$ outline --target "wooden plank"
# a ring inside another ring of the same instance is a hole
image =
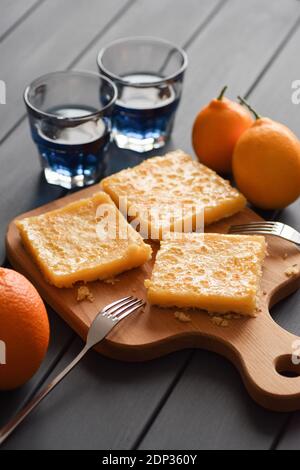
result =
[[[104,413],[104,418],[91,407],[91,420],[98,416],[94,435],[98,439],[96,448],[99,448],[99,425],[107,426],[107,422],[115,423],[107,436],[104,429],[102,438],[116,443],[115,445],[131,446],[145,425],[145,420],[150,419],[151,415],[161,398],[168,390],[186,358],[188,353],[168,357],[166,369],[170,371],[170,375],[160,389],[161,373],[157,369],[159,364],[155,362],[149,379],[153,385],[149,397],[147,392],[148,384],[146,378],[150,365],[145,368],[142,364],[137,371],[134,365],[130,365],[132,385],[126,394],[127,380],[123,379],[121,393],[115,386],[117,377],[124,377],[124,364],[105,360],[107,374],[104,378],[104,390],[111,389],[113,397],[119,398],[109,402],[108,413]],[[5,142],[2,146],[1,151],[3,158],[1,165],[1,174],[6,176],[1,181],[1,215],[4,225],[16,214],[55,198],[65,191],[46,185],[40,178],[40,172],[35,150],[28,132],[27,124],[23,123]],[[184,33],[180,33],[183,42],[189,39],[192,31],[197,29],[202,23],[207,21],[218,1],[206,0],[200,4],[197,0],[190,0],[190,6],[193,5],[193,15],[186,19]],[[150,12],[152,22],[155,27],[155,34],[163,34],[165,27],[164,23],[160,22],[161,11],[159,7],[154,16],[150,4],[145,0],[139,3],[139,13],[146,29]],[[135,25],[139,25],[135,11],[128,10],[124,18],[120,18],[123,22],[117,33],[122,36],[122,29],[128,23],[132,25],[129,34],[135,34]],[[164,3],[163,13],[169,15],[170,10],[179,11],[179,15],[183,15],[182,4],[181,0],[169,0]],[[99,385],[96,373],[101,369],[101,363],[95,370],[96,383],[92,386],[95,392],[95,403],[102,407],[105,402],[107,394],[99,401]],[[125,396],[130,412],[125,420],[122,412],[117,420],[119,413],[118,403],[122,403]],[[124,435],[121,424],[127,422],[131,423],[132,436]],[[134,379],[141,376],[141,381],[136,395]],[[133,420],[131,415],[136,401],[139,405],[134,416],[139,419]],[[170,34],[179,20],[179,16],[174,15]],[[83,443],[77,430],[77,447],[82,447]],[[27,163],[20,165],[20,149]],[[54,438],[61,436],[60,432],[55,431],[56,427],[54,422],[53,434]],[[81,365],[78,371],[80,383],[83,383]],[[90,59],[90,67],[95,65],[95,54]],[[56,347],[61,351],[67,342],[61,340],[61,347]],[[41,427],[39,422],[36,434],[41,436]],[[37,438],[36,447],[45,446]],[[31,447],[32,443],[30,430],[30,442],[26,443],[25,447]],[[115,432],[115,426],[122,430],[123,438],[120,432]],[[176,32],[172,32],[172,38],[176,40]],[[48,435],[44,434],[42,439],[48,439]],[[162,376],[165,376],[163,367],[160,362],[162,369]],[[149,398],[152,394],[154,398],[152,402]],[[145,370],[146,374],[142,375],[140,371]],[[64,386],[61,393],[65,394]],[[70,443],[74,436],[70,436]],[[145,413],[140,411],[145,408]],[[88,441],[84,444],[88,447]]]
[[[255,0],[249,0],[240,5],[238,0],[231,0],[222,11],[221,15],[217,17],[205,31],[201,37],[201,43],[195,41],[188,50],[190,64],[186,79],[185,89],[174,132],[173,145],[180,145],[186,150],[192,151],[190,134],[193,120],[197,113],[211,98],[216,97],[223,86],[228,85],[228,97],[235,99],[237,95],[246,92],[276,51],[288,33],[298,21],[300,12],[300,4],[294,0],[283,3],[277,0],[272,2]]]
[[[244,389],[240,390],[239,397],[235,391],[236,383],[235,373],[231,373],[227,386],[230,392],[219,387],[218,377],[222,374],[224,363],[213,360],[211,355],[206,355],[207,363],[201,362],[203,352],[196,352],[189,370],[183,378],[185,386],[180,387],[179,392],[175,389],[151,430],[141,445],[143,449],[157,446],[172,448],[179,446],[187,448],[200,445],[204,448],[222,447],[224,443],[235,448],[269,448],[286,420],[286,416],[257,410],[244,396]],[[282,30],[283,25],[276,13],[283,5],[264,2],[248,2],[241,5],[239,13],[233,10],[232,1],[203,33],[198,41],[194,42],[189,50],[190,67],[185,86],[186,90],[176,123],[172,145],[176,147],[183,141],[183,149],[190,148],[189,129],[193,119],[187,126],[187,116],[195,115],[198,109],[225,84],[229,84],[229,95],[233,97],[241,93],[246,93],[259,74],[258,70],[263,68],[272,57],[290,30]],[[260,103],[264,103],[265,96],[270,96],[268,101],[271,106],[279,75],[276,73],[267,79]],[[212,376],[210,382],[201,376],[201,386],[194,371],[199,361]],[[188,432],[180,438],[175,432],[170,435],[169,430],[182,428],[182,417],[187,415],[183,423],[189,423]],[[288,322],[284,303],[276,308],[276,321],[279,315],[286,320],[280,323],[285,327]],[[288,4],[297,14],[289,24],[289,28],[293,28],[299,17],[299,4],[294,2]],[[290,101],[280,102],[276,102],[277,112],[285,116],[285,105],[289,109]],[[200,426],[209,420],[213,421],[208,432],[202,430],[202,438],[197,440]],[[189,402],[195,400],[195,390],[199,393],[199,404],[194,409],[194,414],[190,413]],[[223,428],[224,433],[218,432],[221,412],[225,413]],[[287,308],[291,306],[295,296],[299,299],[299,293],[288,300]],[[230,394],[235,394],[236,403],[228,402]],[[206,48],[201,49],[200,42],[206,37]],[[179,401],[183,410],[178,417],[177,410]],[[218,404],[218,412],[214,410],[216,399]],[[288,61],[281,69],[288,70]],[[286,15],[288,10],[282,10],[281,14]],[[278,34],[271,38],[276,28]],[[205,405],[201,405],[203,393]],[[263,440],[261,432],[265,429],[269,430],[263,434]],[[159,445],[156,435],[161,437]],[[238,407],[239,413],[235,413],[234,409]],[[291,211],[295,218],[297,213]],[[259,9],[260,15],[255,14]],[[282,73],[281,77],[287,76]]]
[[[36,152],[30,140],[27,124],[24,124],[18,136],[13,136],[10,141],[12,145],[11,150],[19,156],[12,167],[7,168],[6,164],[11,164],[10,154],[5,162],[1,153],[1,173],[3,177],[1,184],[9,173],[11,177],[15,176],[16,187],[21,187],[18,200],[24,202],[24,194],[28,195],[26,204],[32,205],[39,205],[46,200],[52,199],[59,196],[64,192],[59,188],[47,185],[39,176],[39,169],[36,173],[33,181],[31,177],[31,164],[30,159],[26,161],[26,155],[32,155],[33,168],[37,162]],[[59,40],[66,43],[61,52],[71,52],[70,60],[77,56],[84,46],[88,45],[91,39],[100,33],[102,28],[107,26],[117,13],[123,10],[128,2],[118,1],[109,6],[101,12],[101,19],[96,16],[100,6],[98,2],[90,2],[93,19],[85,16],[82,10],[83,2],[75,14],[70,2],[65,2],[66,10],[60,10],[64,18],[64,26],[62,23],[60,34],[58,34]],[[19,390],[12,393],[1,393],[1,425],[9,419],[16,410],[25,404],[29,397],[38,389],[57,362],[74,336],[73,332],[48,308],[51,324],[51,338],[50,347],[46,358],[40,370],[30,382]],[[55,31],[58,4],[56,1],[56,9],[52,9],[54,1],[50,7],[50,22],[48,23],[47,6],[44,6],[43,14],[37,12],[28,20],[30,26],[22,25],[22,36],[16,35],[21,46],[24,42],[23,33],[28,39],[27,46],[32,47],[38,43],[44,35],[47,24]],[[78,25],[79,30],[83,20],[87,21],[89,28],[84,28],[83,34],[77,33],[77,40],[72,42],[72,37],[71,30],[65,26],[65,19],[70,8],[71,20],[68,14],[68,19],[72,21],[71,26]],[[10,200],[6,199],[5,191],[1,191],[1,216],[3,216],[3,211],[6,204],[10,205],[15,200],[12,192]],[[29,179],[27,187],[23,185],[22,170],[27,167]],[[6,83],[11,84],[16,78],[16,65],[14,71],[11,67],[8,76],[13,78]],[[4,59],[9,66],[12,59],[8,56],[3,56],[1,72],[4,68]],[[40,31],[40,38],[30,36],[31,25],[33,34]],[[30,150],[23,146],[19,143],[27,140]],[[65,65],[65,58],[61,57],[61,67]],[[71,41],[63,38],[64,30]],[[1,263],[5,259],[3,250],[1,256]],[[18,48],[18,54],[22,53],[22,46]],[[50,59],[45,56],[44,65]],[[8,44],[15,41],[6,39]],[[55,57],[55,47],[51,54]],[[37,67],[40,59],[38,56],[37,61]],[[3,183],[0,190],[4,190]],[[17,203],[14,210],[18,210]],[[34,41],[38,38],[37,43]]]
[[[81,60],[76,64],[80,68],[92,68],[97,71],[96,58],[98,53],[101,48],[110,42],[121,37],[139,35],[158,37],[163,38],[185,47],[195,35],[205,28],[221,10],[225,3],[225,0],[212,0],[214,1],[202,0],[201,2],[194,0],[187,0],[184,2],[168,0],[153,0],[150,4],[144,0],[140,0],[134,6],[133,11],[122,17],[118,23],[114,25],[97,41],[93,45]],[[183,21],[184,17],[184,27],[178,27]]]
[[[260,73],[269,62],[289,33],[293,30],[299,19],[300,9],[299,3],[293,0],[284,3],[276,0],[270,6],[268,1],[250,0],[239,6],[237,0],[230,0],[199,37],[199,41],[194,41],[188,48],[189,65],[185,79],[183,95],[175,123],[172,139],[168,146],[151,154],[162,154],[168,149],[180,148],[193,154],[191,143],[191,129],[195,116],[204,105],[217,95],[225,83],[229,87],[227,95],[233,99],[239,94],[246,93],[256,80]],[[107,170],[108,174],[118,171],[124,166],[124,159],[129,166],[134,166],[139,162],[141,157],[131,152],[123,152],[124,158],[120,158],[118,149],[112,146]],[[84,68],[89,64],[94,53],[91,49],[90,53],[78,64]],[[108,40],[106,35],[94,46],[95,52]],[[109,32],[108,39],[114,39],[118,33],[112,28]]]
[[[188,352],[174,354],[155,361],[140,364],[115,362],[105,358],[94,352],[90,352],[80,364],[45,400],[29,417],[4,445],[2,449],[91,449],[95,450],[104,449],[127,449],[133,447],[137,435],[142,432],[145,422],[151,420],[152,412],[167,391],[172,386],[176,372],[184,366]],[[83,345],[78,338],[50,377],[57,373],[73,359]]]
[[[51,334],[49,348],[45,359],[40,368],[33,378],[25,385],[21,388],[12,392],[0,392],[0,427],[4,425],[27,401],[40,386],[48,375],[51,370],[55,368],[56,364],[60,359],[63,353],[64,349],[68,347],[74,337],[73,333],[61,319],[49,308],[47,308],[50,322]]]
[[[268,448],[274,437],[276,430],[285,418],[285,415],[268,412],[258,406],[249,398],[239,377],[237,372],[231,364],[219,356],[212,353],[202,351],[195,353],[191,362],[185,371],[182,378],[172,392],[169,399],[151,428],[139,446],[140,449],[200,449],[215,450],[230,449],[234,450],[245,449],[250,450]]]
[[[203,103],[209,100],[223,84],[224,78],[230,77],[231,93],[245,93],[286,34],[294,25],[299,8],[295,1],[285,2],[284,9],[279,1],[272,2],[252,1],[246,3],[238,1],[228,3],[207,27],[189,49],[191,67],[187,79],[183,103],[184,111],[180,110],[174,134],[173,146],[188,146],[193,115]],[[34,446],[41,449],[45,446],[69,448],[75,438],[78,447],[89,446],[89,440],[97,432],[97,448],[129,448],[132,441],[124,439],[124,423],[133,423],[139,434],[138,438],[143,437],[145,430],[160,408],[174,384],[172,380],[149,406],[146,381],[138,390],[146,397],[137,404],[136,413],[132,416],[132,405],[137,395],[127,394],[123,397],[128,386],[124,377],[117,381],[118,374],[128,373],[128,368],[121,364],[108,361],[108,374],[100,376],[100,357],[96,364],[94,381],[84,372],[89,369],[89,362],[77,367],[78,379],[71,375],[69,388],[75,401],[66,399],[67,390],[62,388],[61,408],[54,396],[48,398],[55,401],[55,405],[44,403],[32,418],[36,420],[34,438],[31,442],[33,421],[26,423],[13,438],[12,444],[14,448]],[[264,431],[267,436],[263,441],[264,448],[268,446],[284,420],[283,416],[265,412],[260,409],[254,410],[252,401],[248,400],[237,374],[231,365],[209,353],[199,352],[197,356],[203,367],[192,374],[194,379],[193,394],[197,393],[197,404],[203,401],[203,416],[200,421],[201,412],[197,414],[197,405],[193,407],[194,413],[190,417],[192,423],[189,427],[187,420],[180,412],[182,419],[177,421],[177,430],[187,427],[188,432],[181,436],[180,448],[189,448],[191,436],[201,426],[202,439],[200,444],[206,447],[205,435],[208,421],[212,420],[217,433],[214,443],[222,447],[222,439],[228,432],[232,433],[231,444],[242,447],[248,437],[247,447],[256,448]],[[158,417],[161,446],[175,444],[176,440],[165,420],[162,424]],[[159,387],[161,361],[155,361],[155,369],[149,383]],[[180,407],[186,410],[186,388],[176,401],[175,413],[179,414]],[[174,381],[179,371],[176,364],[182,354],[169,356],[175,359],[168,365],[172,370]],[[139,382],[140,373],[147,369],[131,364],[135,376],[133,389]],[[229,409],[220,432],[220,413]],[[150,448],[155,441],[152,429],[146,442]],[[80,437],[76,437],[74,429],[79,421],[83,424],[80,429]],[[41,425],[47,415],[47,432],[41,434]],[[102,387],[114,395],[106,393],[102,402],[99,398]],[[124,152],[117,154],[123,165],[130,161],[123,159]],[[29,190],[27,173],[24,189]],[[229,407],[228,401],[231,396],[236,398]],[[218,412],[214,412],[216,405],[216,396],[219,404]],[[143,20],[135,16],[135,24]],[[222,377],[226,383],[227,390],[223,387]],[[122,35],[121,27],[115,34]],[[108,406],[111,413],[105,414]],[[50,445],[45,441],[50,438]],[[131,33],[136,33],[133,27]],[[228,50],[223,44],[228,44]],[[77,387],[78,394],[74,393]],[[171,433],[171,438],[166,437]]]
[[[254,93],[250,95],[249,99],[262,115],[268,116],[283,123],[289,127],[300,137],[299,120],[300,104],[293,104],[292,99],[292,81],[299,79],[299,72],[295,58],[298,52],[300,37],[300,31],[299,28],[294,36],[293,36],[275,62],[271,67],[257,86]],[[274,308],[273,315],[277,322],[289,331],[299,335],[300,329],[299,315],[300,307],[300,292],[297,292],[285,303],[280,304]],[[281,450],[298,450],[300,438],[300,414],[299,411],[291,416],[287,426],[282,429],[282,433],[275,442],[276,447]],[[279,219],[283,222],[288,224],[300,231],[300,223],[299,219],[300,205],[300,199],[282,212]]]
[[[126,0],[116,0],[112,2],[105,2],[105,9],[99,0],[89,0],[88,5],[81,0],[51,0],[51,2],[45,2],[16,29],[13,34],[8,36],[0,45],[1,69],[1,80],[5,81],[7,88],[7,104],[0,107],[0,141],[9,132],[25,113],[23,101],[23,92],[27,84],[38,76],[51,71],[63,69],[70,65],[83,50],[111,23],[131,2]]]
[[[275,448],[278,450],[299,450],[300,422],[300,413],[298,412],[291,416],[282,432],[282,435],[279,436],[279,442],[275,441]],[[298,310],[299,312],[299,307]]]
[[[18,214],[54,199],[66,193],[66,191],[59,188],[47,185],[40,177],[40,167],[35,148],[31,140],[27,124],[23,123],[0,147],[1,159],[1,173],[6,176],[1,182],[1,203],[2,223],[0,227],[0,263],[4,258],[4,235],[8,222]],[[205,0],[200,3],[196,0],[189,0],[189,7],[192,14],[185,20],[185,28],[175,29],[176,18],[181,18],[186,8],[185,4],[177,0],[176,7],[176,16],[173,12],[172,21],[163,24],[159,19],[168,17],[170,10],[174,8],[174,0],[165,0],[160,8],[161,0],[154,0],[157,8],[153,9],[153,4],[143,0],[134,5],[124,16],[119,19],[116,25],[112,25],[99,41],[82,58],[78,63],[73,62],[74,67],[84,69],[96,69],[96,58],[97,52],[103,44],[116,37],[136,34],[155,35],[161,35],[166,38],[184,44],[198,27],[205,22],[219,4],[219,0]],[[137,156],[130,154],[126,159],[124,152],[117,151],[115,161],[125,166],[129,165],[131,160],[137,161]],[[21,159],[25,159],[27,163],[20,166]],[[32,68],[40,67],[38,60]],[[23,79],[22,87],[26,85]],[[1,119],[0,121],[0,135],[1,133]],[[112,36],[109,30],[113,29]],[[40,58],[43,64],[45,59]],[[33,79],[34,74],[30,71]]]
[[[284,49],[279,55],[275,61],[264,75],[248,98],[252,105],[257,109],[260,114],[270,117],[286,125],[300,137],[299,119],[300,105],[293,104],[292,99],[292,82],[300,76],[295,58],[297,53],[300,36],[300,30],[298,26],[297,31],[288,42]],[[296,334],[300,333],[300,327],[298,314],[300,306],[300,291],[291,297],[286,305],[279,305],[274,308],[273,315],[281,326]],[[283,211],[278,215],[277,219],[292,226],[300,231],[299,210],[300,212],[300,199]]]
[[[197,449],[201,448],[210,449],[266,449],[271,447],[278,434],[289,420],[289,414],[281,414],[271,413],[258,407],[246,397],[246,391],[241,382],[237,383],[239,378],[237,372],[231,364],[214,354],[200,351],[195,353],[193,358],[177,387],[173,391],[170,399],[162,410],[150,431],[142,441],[140,445],[140,449],[182,449],[183,442],[187,449]],[[299,314],[300,300],[300,291],[275,306],[272,311],[273,318],[283,327],[295,334],[300,334]],[[299,449],[300,425],[300,413],[296,413],[287,434],[280,443],[279,448],[286,449]],[[284,223],[289,223],[300,230],[298,215],[300,207],[299,203],[293,205],[282,214],[280,218]],[[167,436],[161,443],[161,435]],[[266,79],[266,97],[268,79]],[[181,429],[184,421],[184,433]],[[284,66],[286,72],[288,63]],[[256,99],[256,92],[252,97]]]
[[[37,76],[52,70],[66,68],[71,65],[80,68],[89,68],[96,69],[96,56],[100,46],[99,41],[83,55],[83,61],[85,65],[76,63],[74,51],[78,54],[84,49],[86,38],[92,39],[96,31],[101,31],[101,26],[111,11],[116,11],[118,6],[129,6],[133,0],[119,0],[109,3],[103,11],[103,5],[97,0],[91,0],[88,10],[81,0],[66,0],[63,4],[58,0],[52,0],[51,5],[51,10],[41,11],[39,18],[35,17],[24,25],[21,32],[5,43],[0,52],[5,68],[1,73],[1,79],[7,81],[8,87],[13,93],[4,109],[0,110],[0,117],[5,115],[5,120],[0,121],[0,141],[24,115],[24,107],[21,95],[26,85]],[[151,9],[144,1],[139,1],[135,8],[136,16],[125,16],[121,19],[120,28],[116,25],[108,29],[107,35],[102,35],[103,39],[101,44],[119,36],[132,35],[132,31],[136,31],[135,35],[159,35],[183,44],[201,24],[205,23],[218,5],[224,0],[205,0],[200,3],[194,0],[188,0],[188,7],[190,14],[186,28],[175,29],[176,19],[182,17],[186,11],[186,4],[182,3],[176,4],[178,13],[170,18],[170,12],[174,7],[170,0],[164,1],[163,5],[159,0],[153,0]],[[75,19],[69,17],[69,9],[76,19],[81,18],[81,22],[78,29],[79,33],[74,34]],[[43,33],[44,29],[51,30],[51,28],[57,32],[54,36],[49,35],[45,38]],[[30,57],[29,63],[24,64],[19,55]],[[23,37],[30,37],[30,41],[25,42],[26,51],[23,50]],[[17,49],[12,61],[8,61],[8,57],[12,58],[9,51]],[[16,73],[22,62],[22,74]],[[90,26],[82,29],[80,25],[85,23]],[[56,13],[60,8],[60,16],[58,22]],[[65,16],[68,16],[67,28],[64,20]],[[161,22],[161,18],[168,18],[167,22]],[[141,19],[137,22],[137,17]],[[32,31],[31,36],[28,31]]]
[[[18,26],[33,10],[41,4],[41,0],[13,0],[15,1],[7,0],[2,0],[1,3],[0,29],[0,42]]]

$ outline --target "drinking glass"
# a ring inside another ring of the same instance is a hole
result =
[[[118,89],[118,97],[114,108],[112,120],[112,135],[118,147],[133,150],[139,152],[144,152],[164,146],[171,134],[174,122],[175,115],[181,96],[184,75],[187,65],[187,55],[182,49],[167,41],[161,39],[145,37],[134,37],[117,40],[104,47],[99,53],[97,61],[100,72],[114,81]]]
[[[67,71],[50,73],[38,78],[27,87],[24,94],[33,139],[37,146],[45,176],[48,183],[58,185],[68,189],[93,184],[99,179],[104,170],[105,154],[110,140],[111,130],[111,115],[117,96],[117,88],[111,80],[96,73],[81,71]]]

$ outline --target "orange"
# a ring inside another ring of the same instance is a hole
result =
[[[268,118],[262,118],[257,115],[257,119],[252,126],[240,138],[235,148],[233,158],[233,170],[234,176],[237,186],[250,202],[256,206],[265,209],[280,209],[286,207],[300,196],[300,143],[296,136],[285,126]]]
[[[44,357],[48,347],[49,339],[49,324],[46,310],[43,301],[34,287],[24,276],[10,269],[0,268],[0,353],[0,390],[7,390],[16,388],[22,385],[32,377],[39,367]]]
[[[244,131],[252,125],[253,120],[249,112],[238,103],[232,101],[224,97],[224,93],[227,87],[224,87],[218,98],[211,101],[197,116],[194,123],[192,133],[192,141],[194,150],[200,162],[218,172],[227,174],[231,172],[232,168],[232,156],[235,145],[237,141]]]

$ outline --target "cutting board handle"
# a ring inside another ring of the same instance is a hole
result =
[[[300,409],[300,338],[288,332],[281,327],[271,318],[268,306],[264,305],[261,314],[252,322],[255,322],[251,330],[251,336],[245,341],[238,341],[238,352],[236,349],[234,356],[238,355],[237,361],[233,360],[240,370],[247,388],[252,397],[261,405],[271,410],[285,412]]]

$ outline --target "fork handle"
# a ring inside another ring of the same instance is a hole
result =
[[[85,346],[82,350],[68,366],[60,373],[43,389],[26,405],[0,430],[0,447],[4,442],[12,433],[24,420],[38,405],[72,370],[76,366],[89,350],[89,347]]]

